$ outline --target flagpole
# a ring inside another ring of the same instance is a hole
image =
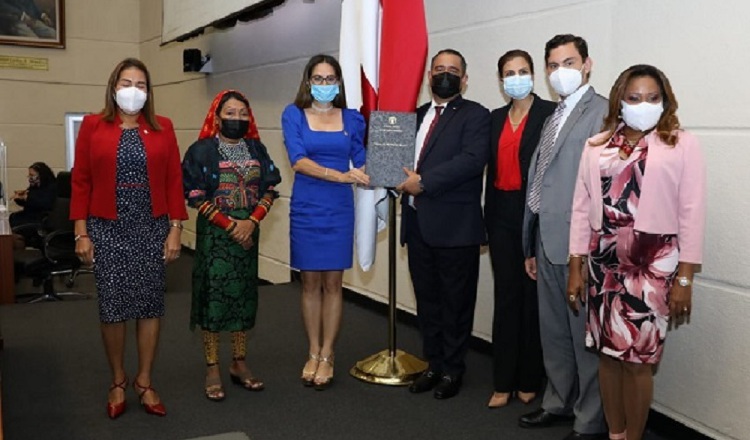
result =
[[[396,251],[397,247],[396,228],[396,202],[397,194],[392,190],[387,191],[389,203],[389,219],[388,231],[389,246],[388,283],[389,302],[388,321],[388,348],[357,362],[350,370],[351,376],[366,382],[384,385],[397,386],[404,386],[409,384],[428,367],[427,363],[413,355],[397,349],[396,324],[396,307],[397,303],[396,292]]]

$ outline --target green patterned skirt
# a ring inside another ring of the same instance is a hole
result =
[[[254,245],[248,250],[243,249],[241,245],[232,240],[227,232],[209,223],[205,217],[199,216],[197,220],[197,236],[195,256],[192,278],[192,302],[190,324],[191,331],[197,326],[204,330],[215,332],[225,331],[230,332],[249,330],[254,327],[258,303],[258,250],[259,228],[255,229],[253,236]],[[250,216],[248,210],[236,210],[229,213],[233,218],[246,219]]]

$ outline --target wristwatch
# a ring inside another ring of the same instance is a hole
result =
[[[676,278],[677,281],[680,287],[688,287],[692,285],[692,280],[685,276],[681,276]]]

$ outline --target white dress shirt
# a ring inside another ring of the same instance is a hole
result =
[[[588,90],[591,87],[588,83],[583,85],[570,95],[564,98],[565,106],[561,119],[558,125],[556,134],[555,135],[555,143],[562,128],[575,107],[582,97]]]
[[[412,169],[416,171],[421,153],[430,126],[435,118],[436,114],[435,108],[438,104],[433,100],[430,107],[427,111],[417,132],[415,143],[415,147],[413,167]],[[414,209],[414,197],[410,195],[408,198],[408,204]],[[444,107],[447,104],[440,104]]]

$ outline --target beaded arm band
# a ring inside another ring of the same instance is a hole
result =
[[[249,218],[252,221],[257,225],[264,219],[273,204],[273,193],[267,193],[260,201]]]
[[[230,232],[236,227],[236,223],[220,212],[219,208],[213,204],[205,200],[198,208],[199,213],[207,218],[210,223],[225,230],[225,231]]]

